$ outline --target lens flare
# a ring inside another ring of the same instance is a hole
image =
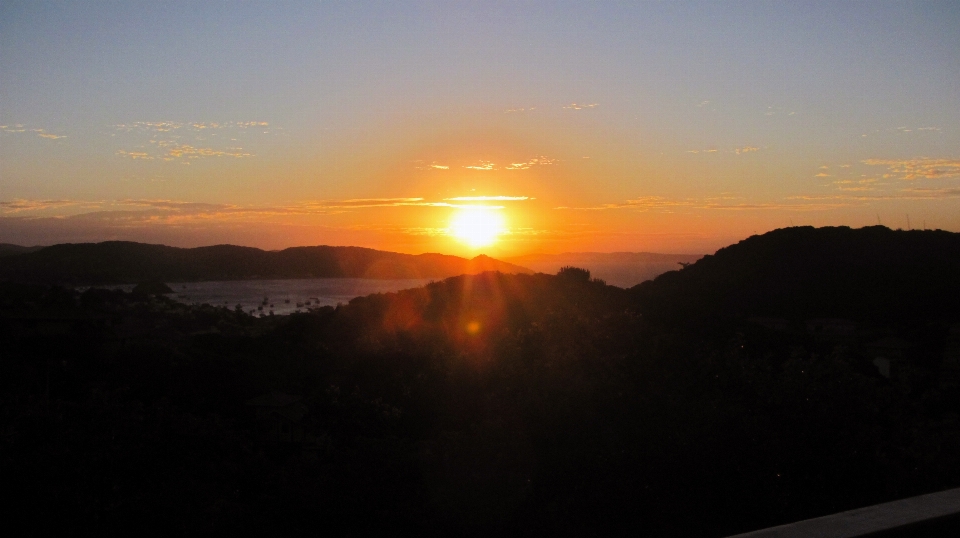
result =
[[[499,236],[506,231],[505,220],[499,209],[485,206],[471,206],[458,209],[451,221],[448,233],[473,248],[488,246],[496,242]]]

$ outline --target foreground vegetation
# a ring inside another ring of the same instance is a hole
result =
[[[153,533],[222,531],[467,534],[508,533],[606,534],[623,530],[663,536],[720,536],[960,485],[960,310],[945,293],[959,277],[896,288],[906,271],[946,271],[959,259],[955,234],[800,229],[753,238],[684,269],[627,291],[590,279],[587,271],[567,267],[557,275],[506,275],[495,273],[451,278],[419,289],[355,299],[346,305],[296,315],[257,318],[226,308],[182,305],[158,295],[92,289],[79,293],[63,288],[7,283],[0,288],[1,387],[3,420],[0,469],[8,490],[19,492],[9,512],[40,530],[103,532],[134,527]],[[860,275],[860,288],[844,281],[848,257],[881,256],[840,247],[876,240],[886,254],[903,244],[913,249],[914,259]],[[781,258],[830,249],[839,251],[797,279]],[[780,270],[784,293],[764,292],[743,300],[749,282],[771,291]],[[279,413],[262,413],[264,398],[290,403]],[[866,297],[856,309],[842,294]]]

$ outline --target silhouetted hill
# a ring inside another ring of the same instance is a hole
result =
[[[0,257],[4,257],[17,255],[36,251],[45,247],[40,246],[30,246],[30,247],[4,243],[0,243]]]
[[[703,254],[668,254],[639,252],[618,252],[608,253],[586,252],[569,252],[560,254],[533,254],[510,258],[504,260],[542,273],[555,274],[563,266],[573,266],[588,269],[593,277],[601,279],[611,285],[627,288],[672,270],[679,268],[679,262],[691,263],[701,258]]]
[[[269,252],[254,248],[229,245],[220,245],[188,249],[131,242],[105,242],[93,244],[61,244],[7,258],[0,270],[0,278],[17,281],[48,283],[81,284],[131,283],[147,281],[179,281],[322,277],[395,278],[439,278],[490,271],[513,273],[530,273],[528,269],[496,260],[482,255],[470,260],[454,256],[435,254],[410,255],[356,247],[313,246],[289,248],[281,251]]]
[[[749,322],[726,323],[722,316],[839,314],[885,316],[917,303],[922,314],[956,314],[956,233],[794,228],[753,237],[681,270],[627,291],[590,279],[586,269],[568,268],[557,275],[485,273],[440,280],[419,288],[356,298],[343,305],[283,316],[252,316],[240,308],[182,303],[158,293],[0,282],[0,414],[6,420],[0,442],[0,476],[15,495],[7,504],[12,524],[57,534],[138,529],[147,520],[158,534],[205,527],[240,534],[298,535],[311,528],[348,535],[476,536],[557,535],[725,536],[960,485],[960,319],[860,321],[855,335],[841,340]],[[214,268],[280,254],[230,246],[189,251]],[[291,249],[287,263],[310,265],[309,249]],[[156,254],[153,263],[171,259],[166,247],[134,245]],[[935,267],[905,278],[931,259]]]
[[[654,318],[699,320],[703,317],[734,319],[750,316],[779,316],[797,319],[816,317],[848,317],[856,319],[900,319],[935,318],[960,313],[960,234],[943,231],[895,231],[879,225],[857,229],[842,227],[797,227],[777,230],[728,246],[684,269],[667,273],[631,289],[644,315]]]

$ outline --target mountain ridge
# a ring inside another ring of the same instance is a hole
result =
[[[844,227],[796,227],[779,229],[751,237],[723,248],[680,270],[666,273],[630,289],[645,316],[660,319],[703,321],[706,317],[731,319],[752,316],[778,316],[796,319],[817,317],[884,318],[909,318],[932,317],[960,311],[960,234],[941,230],[892,230],[880,225],[855,229]]]
[[[0,279],[25,282],[67,284],[111,284],[134,283],[150,280],[171,281],[228,280],[286,278],[371,278],[375,279],[438,278],[492,271],[511,273],[532,273],[529,269],[481,255],[470,259],[435,253],[414,255],[357,247],[327,246],[293,247],[278,251],[265,251],[257,248],[232,245],[214,245],[190,248],[122,241],[109,241],[98,243],[64,243],[6,257],[0,271]]]

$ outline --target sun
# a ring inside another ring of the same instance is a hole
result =
[[[499,208],[483,206],[471,206],[459,208],[450,221],[449,234],[473,248],[485,247],[495,243],[500,235],[506,231],[505,220]]]

